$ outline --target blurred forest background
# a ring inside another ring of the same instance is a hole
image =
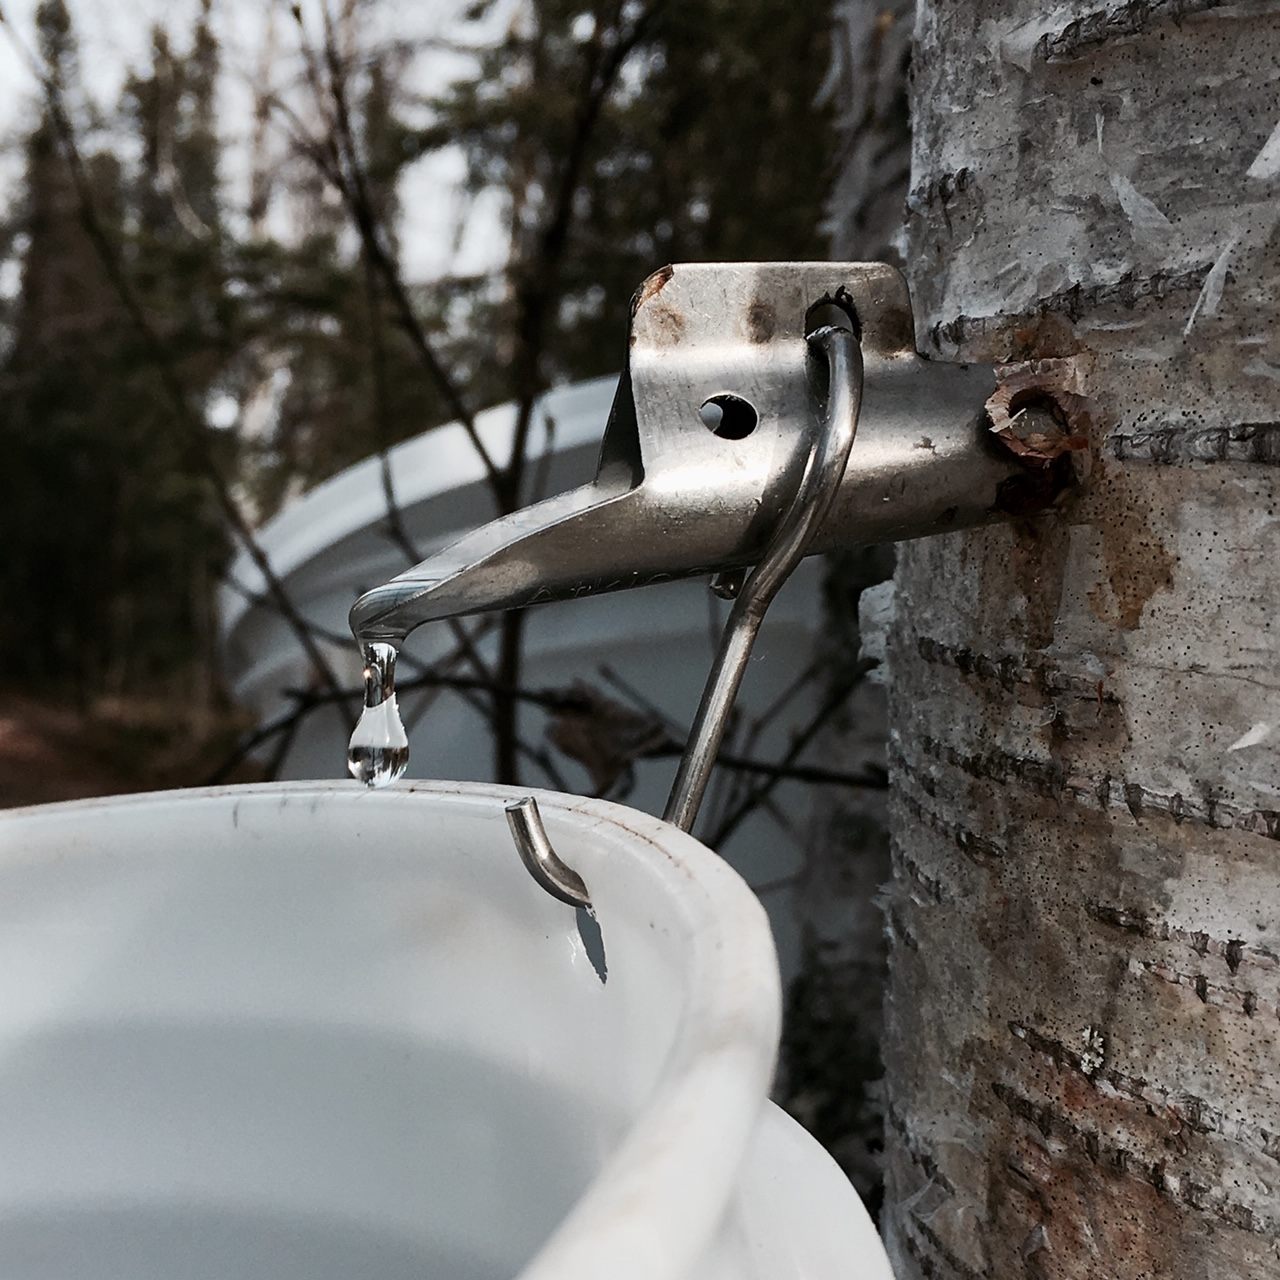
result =
[[[0,806],[263,775],[241,752],[253,724],[228,701],[219,674],[216,597],[234,555],[247,553],[266,574],[271,606],[288,619],[293,606],[259,550],[254,531],[292,499],[346,466],[434,426],[514,401],[518,422],[509,456],[486,459],[494,514],[520,504],[533,406],[545,388],[619,369],[631,291],[662,263],[694,260],[892,258],[909,174],[905,82],[910,36],[910,0],[440,0],[309,0],[305,3],[196,0],[154,8],[160,19],[144,33],[140,8],[114,16],[132,43],[105,42],[101,0],[0,0],[0,592]],[[799,880],[807,964],[789,994],[779,1097],[828,1145],[874,1201],[876,1181],[880,920],[872,899],[888,864],[879,776],[863,766],[858,789],[821,788],[813,854]],[[885,551],[838,559],[829,573],[824,719],[809,739],[838,768],[851,723],[875,745],[883,703],[857,663],[857,595],[890,571]],[[522,614],[504,615],[490,685],[496,778],[515,777]],[[302,621],[297,641],[313,655],[317,688],[343,696]],[[389,500],[386,536],[401,538]]]
[[[431,34],[413,38],[392,0],[328,0],[313,7],[276,3],[257,24],[251,49],[237,35],[240,12],[209,0],[167,11],[112,100],[97,100],[86,73],[105,52],[83,45],[67,0],[42,0],[25,22],[0,9],[14,67],[13,175],[0,206],[0,448],[3,467],[0,658],[9,690],[4,802],[200,780],[241,726],[219,689],[213,596],[228,557],[285,501],[352,462],[432,426],[511,399],[526,413],[546,386],[618,369],[631,290],[655,267],[672,260],[822,257],[827,247],[817,220],[833,157],[831,121],[821,90],[831,62],[829,9],[768,1],[489,0],[447,8]],[[451,209],[452,226],[437,218],[436,272],[415,277],[406,197]],[[492,461],[499,508],[516,505],[525,458]],[[406,182],[442,153],[452,160],[444,190]],[[235,78],[243,117],[227,119],[225,88]],[[519,652],[518,618],[504,641],[504,664]],[[480,252],[458,253],[466,236],[485,240]]]

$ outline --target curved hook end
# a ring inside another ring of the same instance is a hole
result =
[[[504,805],[507,822],[522,862],[533,878],[544,890],[560,901],[574,907],[589,908],[591,904],[586,887],[580,876],[560,860],[550,842],[535,797],[526,796]]]

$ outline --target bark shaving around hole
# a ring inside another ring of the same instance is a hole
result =
[[[1077,478],[1083,480],[1089,473],[1089,435],[1097,416],[1097,406],[1080,392],[1081,374],[1077,360],[1038,360],[997,368],[998,387],[985,404],[993,434],[1025,464],[1031,467],[1047,469],[1065,455],[1071,461]]]

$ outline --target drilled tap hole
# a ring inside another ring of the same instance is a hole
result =
[[[733,440],[744,439],[752,433],[758,424],[758,414],[754,406],[747,400],[729,393],[722,393],[710,397],[701,404],[699,411],[699,416],[704,425],[719,438]]]
[[[1070,425],[1066,412],[1053,395],[1046,390],[1032,387],[1023,389],[1015,393],[1009,401],[1008,414],[1011,421],[1027,410],[1050,420],[1063,431],[1069,431]]]

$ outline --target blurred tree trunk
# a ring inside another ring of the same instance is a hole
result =
[[[840,143],[833,185],[828,199],[826,224],[836,259],[901,262],[899,245],[910,172],[911,148],[907,97],[913,9],[912,0],[841,0],[835,11],[831,71],[818,97],[832,104]]]
[[[1280,598],[1280,242],[1280,10],[1274,4],[1152,0],[1110,6],[1019,0],[921,0],[913,69],[914,158],[907,251],[921,349],[940,358],[1017,362],[1059,357],[1093,403],[1093,477],[1073,505],[1035,523],[929,540],[901,547],[889,644],[893,855],[886,1063],[889,1099],[887,1233],[900,1277],[1258,1278],[1280,1276]]]
[[[803,969],[788,993],[778,1097],[834,1154],[872,1208],[878,1203],[882,1178],[879,1151],[883,1120],[876,1083],[882,1073],[879,1050],[885,955],[878,890],[890,873],[884,797],[869,791],[845,794],[824,788],[814,794],[814,834],[795,894],[803,945]],[[910,132],[906,100],[912,0],[842,0],[835,10],[830,71],[817,96],[833,110],[838,149],[825,220],[833,258],[898,262],[910,165]],[[892,574],[892,547],[879,547],[831,557],[826,568],[826,629],[830,667],[834,672],[859,646],[857,603],[862,591]],[[883,764],[886,732],[884,687],[865,680],[854,689],[841,718],[824,736],[821,755],[858,774]]]

